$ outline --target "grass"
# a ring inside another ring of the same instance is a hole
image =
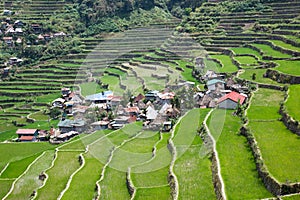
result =
[[[279,64],[279,66],[275,68],[277,70],[283,73],[292,75],[296,76],[300,76],[300,61],[279,61],[279,60],[275,62]]]
[[[126,173],[121,171],[116,170],[112,168],[108,167],[109,168],[106,168],[105,176],[104,180],[100,183],[101,188],[101,192],[100,199],[130,199],[130,197],[129,193],[127,189],[126,182]],[[117,193],[116,191],[117,188]]]
[[[257,91],[253,97],[251,107],[250,107],[248,112],[247,113],[248,118],[251,120],[275,120],[280,118],[280,114],[278,112],[280,107],[279,103],[283,100],[284,96],[283,97],[283,92],[276,90],[266,89],[262,89],[262,88]]]
[[[0,198],[2,199],[9,191],[11,187],[14,180],[0,180],[0,189],[1,187],[0,192]]]
[[[209,126],[215,126],[215,123],[220,123],[221,120],[218,120],[218,116],[222,116],[225,114],[225,119],[221,134],[218,138],[216,148],[219,153],[219,157],[221,166],[221,173],[224,181],[226,194],[228,199],[259,199],[266,198],[272,196],[267,190],[260,179],[256,170],[256,167],[253,156],[249,147],[247,143],[247,139],[243,136],[239,134],[239,130],[241,126],[241,122],[239,118],[232,115],[232,111],[228,111],[225,113],[224,110],[214,110],[214,116],[217,116],[216,118],[211,120]],[[211,132],[213,135],[217,135],[218,133]],[[212,130],[216,129],[210,128]]]
[[[101,171],[104,165],[97,159],[90,154],[88,153],[84,155],[85,161],[85,166],[74,176],[69,189],[67,190],[62,199],[93,199],[95,192],[95,184],[98,179],[99,179]]]
[[[282,183],[291,182],[297,182],[300,175],[300,171],[297,169],[300,163],[296,158],[300,156],[300,152],[298,150],[300,143],[299,137],[291,132],[286,128],[282,122],[275,120],[280,115],[276,113],[279,109],[279,104],[283,97],[283,93],[279,91],[267,89],[259,89],[254,95],[251,105],[247,113],[250,121],[249,127],[254,136],[257,141],[265,163],[269,171],[278,181]],[[264,109],[265,105],[273,108],[272,114],[265,115],[261,116],[261,113],[267,112]],[[262,108],[257,110],[256,107]]]
[[[211,177],[212,177],[211,168],[210,170],[211,165],[211,161],[206,156],[204,157],[201,156],[201,146],[191,146],[187,149],[185,149],[185,153],[180,157],[176,161],[174,167],[174,171],[178,179],[179,185],[179,199],[216,199],[215,195]]]
[[[62,150],[80,150],[84,151],[87,145],[88,145],[107,134],[112,131],[110,130],[105,130],[103,131],[98,131],[94,133],[88,135],[84,134],[80,134],[78,137],[74,138],[67,144],[60,148]]]
[[[36,112],[30,115],[30,118],[32,118],[38,121],[45,121],[49,119],[49,116],[44,114],[43,111],[38,111],[40,112]]]
[[[64,189],[70,176],[79,166],[78,158],[79,154],[78,152],[58,152],[57,156],[58,156],[53,167],[50,170],[46,171],[49,177],[44,187],[38,190],[38,194],[37,198],[40,199],[55,199],[59,196],[60,192]]]
[[[249,56],[235,56],[234,59],[238,61],[242,66],[252,65],[256,65],[258,64],[257,60],[253,57]]]
[[[9,165],[3,173],[2,172],[1,178],[16,178],[20,176],[26,169],[38,156],[39,155],[33,155],[35,156],[28,157],[21,160],[15,161],[10,163]]]
[[[299,200],[300,199],[300,195],[298,194],[299,195],[294,195],[290,196],[282,197],[283,200]]]
[[[250,48],[242,47],[234,47],[236,48],[231,48],[231,49],[235,54],[240,55],[245,55],[250,54],[254,55],[260,59],[261,61],[262,59],[262,57],[259,52],[254,50]]]
[[[285,104],[288,114],[295,119],[295,120],[300,121],[300,110],[299,112],[300,104],[299,97],[300,97],[299,93],[300,89],[300,85],[290,85],[289,88],[289,95],[287,100]]]
[[[125,91],[121,89],[119,85],[120,80],[119,79],[118,77],[107,75],[103,75],[101,78],[102,83],[110,85],[109,86],[109,90],[110,90],[119,95],[122,95],[124,92]]]
[[[22,199],[25,197],[29,197],[32,193],[35,190],[44,183],[40,180],[38,178],[42,171],[44,171],[51,166],[51,163],[53,159],[54,152],[52,151],[47,151],[44,155],[37,160],[37,162],[32,165],[25,175],[20,178],[15,184],[15,188],[12,193],[8,196],[8,199]]]
[[[49,94],[35,97],[37,98],[34,100],[38,103],[49,103],[56,99],[57,97],[58,99],[61,95],[60,92],[56,92],[58,93]]]
[[[273,80],[268,78],[264,78],[264,74],[265,74],[267,69],[244,69],[244,72],[239,75],[239,79],[240,78],[254,82],[265,84],[278,85],[283,85]],[[252,78],[252,77],[254,73],[256,74],[255,79],[254,81]]]
[[[133,182],[136,187],[151,187],[164,186],[168,184],[168,172],[169,168],[167,167],[162,167],[156,170],[155,168],[153,171],[142,173],[132,173],[131,176]]]
[[[135,195],[135,200],[157,200],[166,199],[170,199],[170,187],[168,186],[163,186],[165,187],[146,188],[141,188],[137,189],[136,196]]]
[[[298,47],[296,47],[290,44],[284,42],[280,40],[268,40],[277,46],[279,46],[286,49],[292,50],[298,52],[300,52],[300,48]]]
[[[299,159],[294,159],[299,157],[300,155],[298,148],[300,144],[299,136],[292,133],[286,128],[282,122],[276,121],[269,122],[250,122],[249,126],[257,141],[265,163],[269,171],[278,181],[282,183],[291,182],[298,182],[300,175],[299,167],[300,163]]]
[[[290,58],[293,56],[286,54],[282,53],[273,49],[269,45],[261,44],[251,44],[261,50],[263,52],[264,56],[270,56],[276,58]]]
[[[53,149],[56,147],[48,143],[44,143],[42,142],[40,143],[0,143],[0,169],[2,169],[7,163],[21,160],[25,158],[33,156],[41,153],[46,150]]]
[[[85,96],[90,95],[101,92],[104,90],[101,88],[100,87],[96,82],[87,82],[85,83],[80,84],[81,92],[82,95]]]
[[[210,55],[210,57],[218,60],[222,63],[223,66],[216,72],[232,73],[237,71],[238,70],[237,66],[236,66],[233,64],[231,59],[230,56],[224,55]]]
[[[202,121],[205,117],[208,111],[208,109],[203,110],[201,109],[194,109],[190,111],[189,111],[180,122],[180,123],[176,128],[175,135],[173,139],[174,144],[176,147],[182,145],[188,147],[192,144],[196,136],[197,137],[197,130],[199,126],[199,122]],[[180,154],[177,155],[180,156]]]

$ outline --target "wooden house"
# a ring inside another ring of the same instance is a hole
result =
[[[244,103],[247,96],[243,94],[240,94],[234,91],[228,94],[227,94],[218,100],[218,102],[219,108],[230,109],[236,109],[238,105],[238,102],[241,106]]]
[[[38,134],[39,134],[37,129],[18,129],[16,132],[16,133],[18,136],[18,140],[22,142],[29,142],[36,141]]]

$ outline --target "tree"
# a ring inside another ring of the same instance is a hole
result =
[[[54,108],[50,109],[50,110],[49,114],[52,119],[57,119],[61,114],[61,110],[58,108]]]
[[[256,73],[253,73],[252,76],[252,80],[256,80]]]

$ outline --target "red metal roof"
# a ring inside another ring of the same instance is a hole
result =
[[[19,139],[19,140],[24,141],[32,141],[34,138],[34,136],[21,136]]]
[[[135,96],[134,102],[138,102],[144,99],[146,97],[144,95],[140,94],[136,97]]]
[[[232,92],[228,94],[227,94],[218,100],[218,103],[223,102],[225,100],[229,99],[235,102],[238,102],[240,99],[240,104],[243,104],[246,98],[245,96],[233,91],[234,92]]]
[[[16,133],[17,134],[33,134],[31,135],[36,134],[34,133],[38,130],[36,129],[18,129]]]

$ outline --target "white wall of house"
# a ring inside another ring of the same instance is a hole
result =
[[[208,90],[213,91],[216,89],[215,84],[211,84],[213,85],[208,85]]]
[[[219,104],[219,108],[230,109],[235,109],[237,107],[238,103],[233,101],[229,99],[227,99],[225,100],[220,103]]]

